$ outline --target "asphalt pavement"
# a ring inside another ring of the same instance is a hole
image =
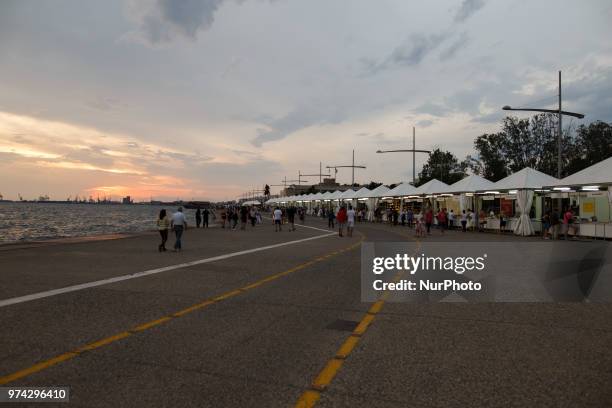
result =
[[[322,220],[307,218],[306,225],[276,233],[269,222],[243,231],[218,228],[187,230],[182,253],[157,253],[157,235],[153,233],[115,239],[14,247],[0,251],[0,386],[70,386],[70,403],[57,406],[92,407],[279,407],[304,406],[337,407],[429,407],[504,406],[597,407],[612,406],[612,305],[605,303],[361,303],[360,244],[365,241],[404,241],[412,246],[417,242],[409,228],[359,223],[352,239],[331,234]],[[443,235],[436,232],[419,243],[475,241],[517,242],[511,235],[449,232]]]

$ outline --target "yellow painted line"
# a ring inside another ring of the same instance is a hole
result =
[[[304,263],[285,271],[269,276],[244,287],[230,291],[215,297],[176,312],[169,316],[165,316],[149,322],[147,322],[135,327],[129,331],[125,331],[93,342],[69,352],[54,357],[8,375],[0,377],[0,385],[6,384],[44,370],[62,362],[73,358],[84,352],[88,352],[149,329],[167,322],[175,318],[181,317],[187,314],[215,303],[232,297],[296,271],[303,269],[318,262],[325,260],[326,255]],[[314,404],[318,398],[314,399],[307,399]]]
[[[213,298],[212,300],[217,301],[221,301],[237,295],[242,293],[243,291],[239,290],[241,289],[236,289]]]
[[[304,392],[296,404],[296,408],[309,408],[314,407],[320,398],[320,392],[313,390],[308,390]]]
[[[336,374],[341,367],[343,363],[343,359],[332,358],[328,363],[322,371],[321,371],[312,384],[312,388],[318,391],[322,391],[329,385]]]
[[[390,292],[385,292],[380,296],[378,301],[373,304],[352,333],[341,346],[334,357],[328,363],[315,379],[311,386],[311,389],[305,391],[295,405],[296,408],[301,408],[305,407],[309,408],[314,407],[320,398],[321,393],[326,389],[342,366],[343,362],[350,354],[354,349],[358,343],[361,336],[369,327],[375,318],[376,314],[380,312],[389,296]],[[356,244],[348,248],[349,250],[361,245],[366,236],[360,233],[362,236],[360,241]],[[421,243],[417,240],[417,247],[415,253],[419,250]],[[413,237],[399,233],[399,235],[403,235],[409,238],[414,239]]]
[[[368,311],[369,314],[376,314],[381,310],[384,305],[384,301],[382,300],[378,300],[380,301],[375,302],[372,306]]]
[[[6,384],[22,378],[34,373],[41,371],[52,366],[73,358],[78,356],[78,353],[68,352],[34,365],[30,367],[5,376],[0,377],[0,385]]]
[[[135,332],[137,332],[146,330],[150,328],[164,323],[172,319],[170,318],[172,317],[162,317],[162,318],[152,321],[135,327],[130,331]]]
[[[335,357],[339,359],[343,359],[347,358],[357,344],[359,340],[359,337],[355,336],[349,336],[345,342],[343,344],[338,351]]]
[[[132,333],[126,331],[117,334],[88,344],[75,350],[76,353],[81,353],[86,351],[90,351],[101,347],[117,341],[132,335]]]
[[[361,336],[367,329],[374,319],[376,315],[370,314],[366,314],[360,322],[353,332],[354,335]]]
[[[217,303],[213,300],[208,300],[201,303],[192,306],[182,310],[173,314],[172,313],[172,317],[181,317],[186,314],[193,312],[197,310],[208,306],[212,304]]]

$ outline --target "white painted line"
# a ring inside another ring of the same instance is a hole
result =
[[[147,276],[178,269],[221,260],[243,255],[267,250],[331,236],[336,234],[327,232],[327,234],[291,241],[230,253],[213,257],[183,263],[120,276],[110,278],[66,287],[22,296],[3,300],[0,300],[0,307],[3,307],[15,304],[24,303],[30,301],[62,294],[118,282]]]
[[[324,229],[316,227],[299,224],[295,224],[296,227],[301,227],[308,228],[320,231],[327,232],[332,232],[333,230],[328,229]]]
[[[295,223],[293,224],[297,227],[301,227],[308,228],[324,232],[328,233],[334,230],[320,228],[311,226],[309,226],[297,223]],[[290,224],[288,223],[286,224],[282,224],[283,226],[287,226],[287,228]],[[267,219],[272,220],[271,216]]]

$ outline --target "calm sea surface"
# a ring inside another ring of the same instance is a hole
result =
[[[129,233],[156,230],[156,219],[161,208],[166,208],[170,214],[177,208],[146,205],[101,205],[79,204],[25,203],[0,203],[0,243],[18,242],[117,233]],[[184,210],[189,224],[195,225],[195,210]]]

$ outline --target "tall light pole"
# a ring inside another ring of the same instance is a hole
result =
[[[552,110],[554,109],[526,108],[513,108],[507,105],[502,108],[503,110],[514,111],[526,111],[550,113],[556,113],[558,116],[557,157],[557,178],[561,179],[562,173],[562,119],[563,115],[575,117],[581,119],[583,119],[586,115],[578,113],[565,111],[562,110],[562,98],[561,75],[561,70],[558,73],[558,109]]]
[[[351,168],[352,170],[352,180],[351,185],[352,187],[355,183],[354,179],[355,175],[355,168],[367,169],[366,168],[366,166],[359,165],[355,165],[355,152],[353,148],[352,155],[352,164],[350,165],[327,166],[326,167],[326,168],[331,169],[332,167],[335,171],[335,176],[337,173],[337,169],[340,168]]]
[[[417,152],[422,153],[431,153],[431,151],[427,150],[420,150],[416,149],[415,134],[415,127],[413,127],[413,149],[390,150],[385,151],[379,150],[376,151],[376,153],[382,153],[405,152],[412,152],[413,154],[413,185],[415,184],[416,180],[416,169],[415,165],[416,161],[416,154]]]

